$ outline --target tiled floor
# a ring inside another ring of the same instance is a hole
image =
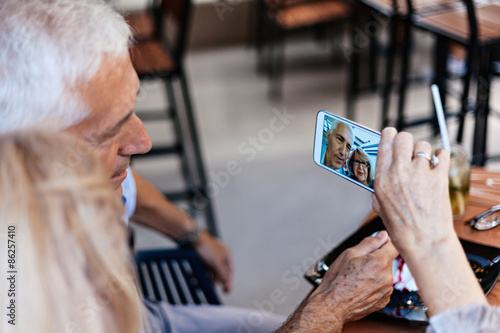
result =
[[[289,314],[311,289],[301,275],[312,263],[358,226],[371,207],[371,194],[314,165],[312,158],[312,147],[316,112],[322,108],[344,116],[345,106],[347,64],[339,48],[333,62],[325,45],[301,41],[288,44],[283,101],[274,104],[267,99],[268,79],[256,75],[254,51],[241,47],[206,51],[188,54],[187,69],[205,158],[209,173],[209,180],[215,182],[230,160],[238,161],[241,172],[218,187],[215,203],[221,237],[232,249],[235,262],[235,291],[223,298],[225,304],[249,307],[269,306],[272,290],[281,290],[286,300],[281,304],[273,304],[271,310],[283,314]],[[135,168],[160,187],[176,186],[179,175],[172,170],[176,164],[159,161],[143,162],[136,162]],[[381,101],[375,94],[361,98],[357,103],[356,121],[379,130]],[[137,111],[160,107],[164,102],[162,86],[157,82],[144,86],[138,102]],[[429,87],[412,87],[407,104],[411,115],[430,109],[431,104]],[[413,72],[428,73],[431,41],[417,34]],[[138,248],[159,247],[169,244],[160,235],[138,228]],[[494,148],[500,137],[500,122],[493,116],[489,134],[490,147]],[[146,125],[155,143],[165,129],[161,124]],[[499,82],[495,82],[492,92],[492,106],[500,106]],[[278,131],[270,131],[270,123],[274,118],[283,119],[285,113],[289,115]],[[428,129],[411,130],[419,139],[428,138]],[[470,147],[472,121],[468,121],[465,144]],[[450,132],[454,134],[456,126],[450,122]]]

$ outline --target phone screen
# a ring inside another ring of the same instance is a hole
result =
[[[317,117],[314,150],[314,160],[316,164],[372,192],[379,141],[380,141],[380,133],[336,115],[323,111],[319,111]]]

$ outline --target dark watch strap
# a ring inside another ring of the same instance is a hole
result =
[[[180,238],[174,241],[181,247],[188,247],[192,245],[198,238],[199,236],[200,230],[197,225],[196,228],[192,231]]]

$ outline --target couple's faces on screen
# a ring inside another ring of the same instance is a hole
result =
[[[322,126],[323,130],[321,144],[322,142],[322,156],[320,164],[328,168],[335,173],[340,175],[368,189],[373,189],[373,178],[380,134],[360,126],[352,122],[336,116],[323,113]],[[321,117],[322,111],[318,115],[318,121],[321,121]]]

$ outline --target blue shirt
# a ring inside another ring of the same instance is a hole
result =
[[[137,190],[135,181],[130,166],[127,170],[127,176],[121,185],[123,190],[122,196],[122,200],[124,203],[126,210],[126,214],[125,223],[128,224],[128,219],[130,219],[134,212],[136,208],[137,194]]]

